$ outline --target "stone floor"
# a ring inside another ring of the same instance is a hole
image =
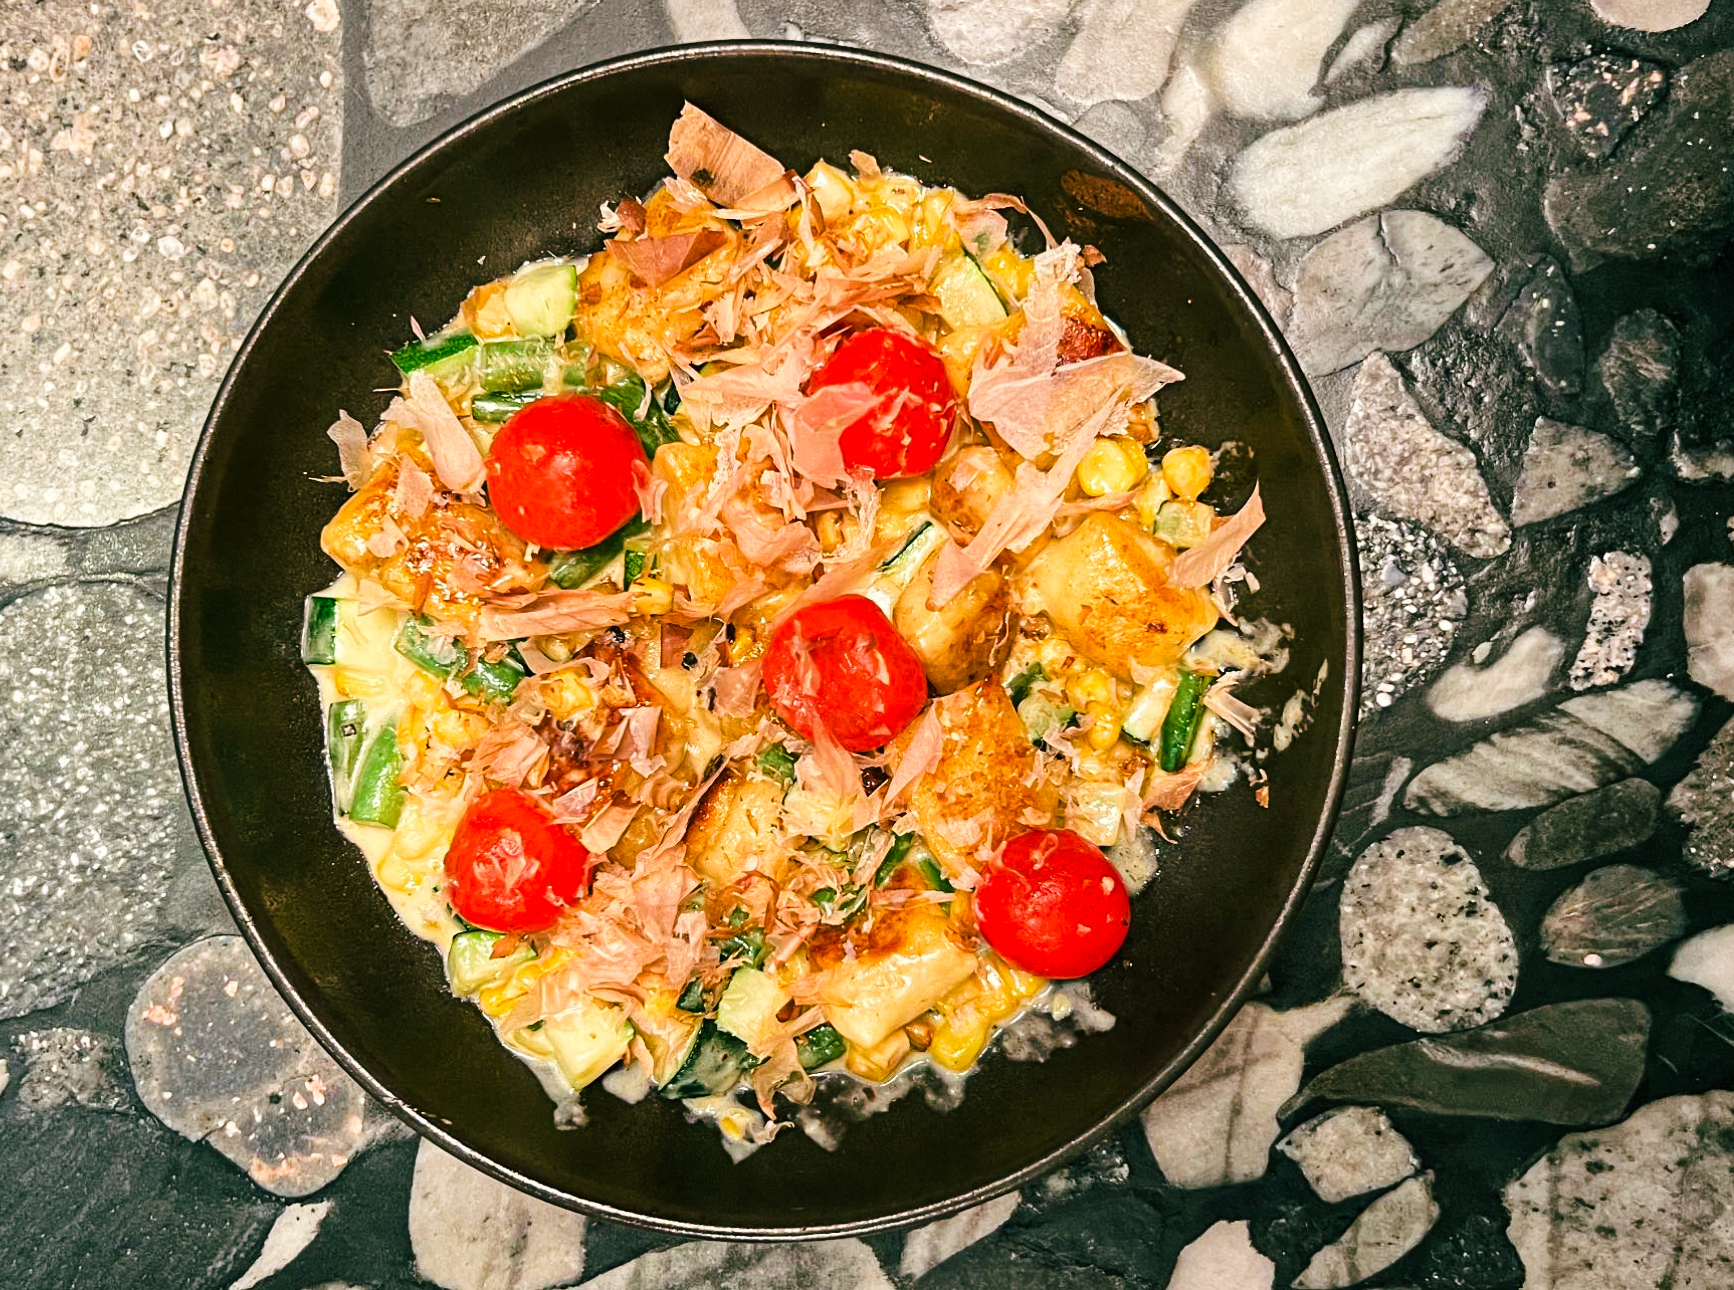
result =
[[[1734,424],[1734,0],[354,0],[0,0],[0,393],[14,410],[0,465],[0,927],[0,1274],[10,1286],[391,1287],[1113,1287],[1234,1290],[1355,1285],[1476,1290],[1718,1290],[1734,1280]],[[1259,997],[1139,1125],[1022,1193],[907,1234],[779,1248],[679,1243],[565,1213],[508,1191],[407,1134],[316,1049],[234,936],[190,827],[169,745],[160,647],[173,512],[206,407],[238,341],[289,265],[350,199],[404,154],[482,105],[555,72],[637,48],[747,34],[863,45],[971,73],[1071,122],[1159,180],[1228,248],[1305,363],[1351,476],[1367,587],[1366,717],[1350,792],[1326,869]]]

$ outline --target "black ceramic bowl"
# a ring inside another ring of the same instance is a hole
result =
[[[218,396],[191,472],[175,552],[169,646],[176,738],[196,820],[223,891],[268,973],[315,1035],[373,1095],[445,1149],[523,1190],[592,1213],[690,1235],[772,1239],[856,1233],[934,1218],[1033,1179],[1127,1121],[1200,1053],[1247,993],[1306,888],[1331,828],[1348,758],[1358,667],[1356,577],[1341,482],[1301,373],[1265,314],[1222,256],[1173,204],[1119,160],[1033,109],[977,85],[902,61],[826,46],[755,43],[682,48],[589,68],[532,90],[459,127],[391,174],[348,211],[291,273],[248,338]],[[687,1123],[678,1104],[589,1095],[587,1127],[556,1131],[549,1099],[528,1070],[503,1051],[475,1007],[448,994],[434,950],[405,931],[332,821],[315,686],[296,653],[302,598],[335,576],[317,536],[343,497],[326,428],[343,407],[371,426],[394,376],[382,355],[409,336],[411,315],[431,325],[450,316],[474,281],[539,256],[595,249],[598,205],[645,192],[661,175],[668,126],[689,98],[797,169],[860,148],[930,183],[1020,194],[1057,232],[1101,248],[1100,301],[1142,351],[1179,366],[1187,378],[1160,396],[1168,430],[1211,446],[1235,438],[1254,447],[1269,517],[1250,559],[1263,587],[1256,612],[1294,628],[1293,682],[1325,675],[1310,730],[1270,764],[1270,809],[1261,809],[1244,783],[1196,806],[1181,850],[1137,902],[1129,942],[1092,988],[1119,1024],[1035,1065],[987,1056],[957,1110],[939,1115],[915,1096],[853,1128],[833,1154],[794,1131],[734,1165],[709,1127]]]

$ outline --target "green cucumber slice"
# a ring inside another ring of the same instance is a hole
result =
[[[970,325],[987,325],[1003,320],[1007,315],[1007,311],[995,288],[974,258],[960,249],[941,260],[931,281],[930,292],[939,303],[941,318],[952,328]]]
[[[480,393],[473,398],[470,411],[471,419],[479,423],[490,424],[503,423],[518,411],[544,397],[540,389],[514,393]]]
[[[478,345],[477,337],[468,333],[450,333],[411,343],[392,353],[391,360],[400,371],[406,375],[417,370],[426,370],[437,379],[450,377],[468,364],[473,356],[469,353]]]
[[[795,1041],[799,1059],[804,1070],[811,1071],[842,1057],[847,1049],[842,1035],[827,1021],[797,1037]]]
[[[578,270],[573,264],[551,263],[533,266],[522,271],[508,283],[505,294],[505,306],[514,326],[521,336],[556,336],[563,333],[572,320],[575,310]]]
[[[475,993],[484,986],[502,978],[512,970],[537,958],[535,948],[526,942],[511,954],[497,958],[491,957],[495,946],[501,938],[501,933],[479,930],[461,932],[453,937],[447,957],[448,978],[455,993],[468,996]]]
[[[395,719],[380,728],[370,742],[356,774],[349,814],[351,820],[395,828],[401,816],[405,793],[400,777],[402,759],[397,745],[396,724]]]
[[[307,597],[304,604],[304,618],[301,645],[302,662],[313,665],[330,665],[336,663],[336,646],[339,617],[339,601],[333,597],[315,595]]]

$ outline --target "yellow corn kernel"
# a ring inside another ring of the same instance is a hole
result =
[[[444,704],[443,680],[417,668],[404,678],[400,692],[412,704],[425,709],[436,709]]]
[[[1132,407],[1125,433],[1134,442],[1141,445],[1147,445],[1155,441],[1159,436],[1158,422],[1153,402],[1147,400]]]
[[[1080,489],[1088,496],[1099,497],[1132,489],[1143,479],[1149,468],[1142,452],[1125,439],[1110,438],[1097,441],[1086,453],[1075,472]]]
[[[1172,492],[1163,473],[1157,470],[1148,476],[1133,499],[1133,505],[1141,523],[1146,530],[1154,528],[1158,512],[1163,504],[1172,499]]]
[[[927,1052],[930,1058],[947,1069],[960,1073],[968,1071],[974,1064],[985,1047],[993,1029],[992,1023],[978,1014],[970,1012],[936,1026]]]
[[[880,232],[880,245],[906,244],[910,235],[910,225],[903,215],[887,207],[880,207],[873,210],[863,222],[863,228],[874,228]]]
[[[591,710],[598,703],[595,691],[582,679],[572,672],[562,672],[543,677],[539,687],[539,696],[543,705],[557,721],[564,721]]]
[[[1048,984],[1048,980],[1037,975],[1026,973],[1007,964],[1001,968],[1013,993],[1019,1000],[1026,1000],[1036,997]]]
[[[894,480],[881,489],[880,510],[906,514],[920,512],[928,507],[931,496],[931,480],[928,476]]]
[[[842,544],[843,538],[841,519],[836,511],[825,511],[820,513],[815,522],[817,535],[822,551],[829,554]]]
[[[1113,679],[1101,668],[1092,668],[1068,678],[1065,684],[1065,693],[1073,707],[1080,710],[1088,710],[1091,705],[1106,705],[1116,697]]]
[[[428,720],[428,727],[434,737],[451,748],[462,749],[474,747],[489,730],[490,724],[486,716],[480,713],[447,708],[433,713]]]
[[[379,673],[361,669],[349,668],[340,665],[333,667],[332,678],[334,687],[339,696],[346,698],[382,698],[392,693],[393,687],[389,679]]]
[[[694,445],[683,443],[664,443],[656,452],[652,467],[653,476],[668,479],[673,492],[684,495],[696,486],[708,481],[716,464],[716,451],[707,445]]]
[[[525,991],[515,987],[512,978],[484,986],[478,992],[477,998],[479,1005],[485,1013],[492,1017],[500,1017],[509,1012]]]
[[[981,266],[1012,299],[1021,300],[1027,295],[1033,280],[1034,263],[1018,254],[1008,243],[981,260]]]
[[[649,616],[666,614],[672,609],[674,592],[671,584],[663,578],[647,576],[639,579],[631,586],[634,594],[632,605],[634,615]]]
[[[498,280],[475,288],[465,302],[462,312],[477,337],[484,340],[502,339],[516,334],[506,304],[506,280]]]
[[[570,660],[573,655],[572,643],[567,637],[559,635],[548,635],[532,638],[532,644],[551,660],[557,663],[563,663]]]
[[[946,216],[955,195],[952,190],[941,190],[930,193],[922,199],[916,213],[916,224],[912,249],[923,249],[936,246],[944,249],[958,242],[956,230]]]
[[[1104,752],[1113,747],[1120,737],[1122,723],[1120,715],[1108,704],[1094,703],[1087,706],[1085,711],[1091,722],[1086,734],[1086,741],[1094,751]]]
[[[977,358],[984,345],[999,332],[993,325],[970,324],[956,328],[940,339],[937,346],[954,389],[960,396],[966,395],[969,389],[971,375]]]
[[[843,172],[826,162],[820,160],[806,175],[806,182],[821,212],[828,223],[836,220],[849,211],[855,199],[855,187]]]
[[[1194,501],[1210,484],[1213,472],[1208,451],[1200,446],[1193,445],[1172,449],[1163,456],[1162,473],[1176,496],[1188,502]]]

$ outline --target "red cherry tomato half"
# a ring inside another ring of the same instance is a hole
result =
[[[556,922],[565,908],[586,891],[596,858],[534,798],[517,788],[501,788],[485,793],[469,805],[446,854],[447,895],[457,915],[475,926],[506,933],[529,933],[547,929]]]
[[[1121,876],[1099,849],[1072,831],[1036,830],[1017,837],[1005,844],[998,864],[991,868],[975,889],[974,906],[978,928],[996,952],[1019,969],[1045,978],[1082,978],[1106,964],[1125,942],[1130,918],[1129,898]]]
[[[924,474],[938,462],[950,438],[956,411],[956,397],[943,361],[932,347],[912,335],[887,329],[871,329],[853,333],[842,342],[810,381],[809,392],[826,386],[861,383],[880,396],[879,408],[842,429],[839,444],[845,466],[852,471],[864,467],[876,478],[892,478]]]
[[[552,550],[573,550],[592,546],[619,528],[637,512],[639,505],[634,482],[639,471],[648,471],[648,459],[633,429],[619,412],[597,398],[584,395],[560,395],[537,400],[515,413],[495,436],[487,462],[490,501],[507,529],[523,540]]]
[[[762,675],[771,704],[782,718],[803,737],[812,739],[820,721],[848,751],[859,752],[883,746],[915,720],[926,702],[927,686],[920,660],[876,603],[860,595],[850,595],[808,606],[796,612],[775,631],[765,652]]]

